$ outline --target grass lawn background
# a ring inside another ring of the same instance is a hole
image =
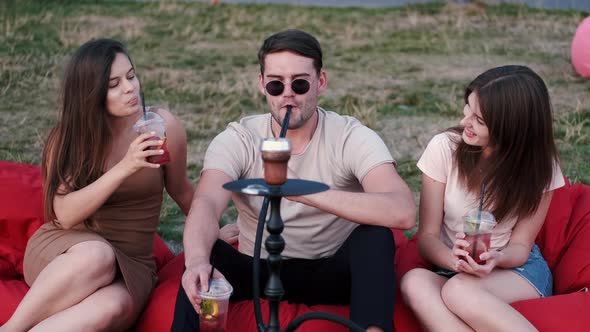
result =
[[[206,148],[211,139],[230,122],[246,115],[267,112],[265,101],[257,89],[258,67],[256,53],[264,38],[272,33],[289,28],[299,28],[314,34],[322,44],[329,86],[319,103],[326,109],[355,116],[380,134],[399,163],[398,171],[411,187],[418,203],[420,173],[414,164],[433,134],[459,122],[463,105],[463,87],[478,74],[491,67],[506,64],[524,64],[538,72],[548,85],[554,106],[555,132],[565,174],[574,182],[590,183],[590,81],[577,76],[570,63],[570,46],[576,27],[589,14],[575,11],[550,11],[514,5],[487,6],[477,1],[467,5],[435,4],[373,9],[305,7],[278,5],[211,5],[203,3],[161,1],[144,3],[120,1],[9,1],[0,2],[0,159],[39,164],[42,147],[49,129],[56,121],[57,94],[65,63],[74,50],[91,38],[106,37],[119,39],[127,45],[135,64],[148,103],[166,106],[184,123],[188,137],[188,165],[190,180],[197,181]],[[159,232],[176,253],[180,250],[185,217],[166,195]],[[233,222],[236,211],[230,207],[221,223]]]

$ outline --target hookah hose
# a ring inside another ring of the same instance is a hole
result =
[[[265,195],[258,221],[258,222],[255,240],[255,244],[253,256],[253,300],[255,315],[258,331],[262,332],[265,331],[265,326],[262,317],[260,301],[260,284],[259,280],[260,276],[260,257],[262,236],[269,203],[269,198]]]
[[[259,281],[260,275],[260,258],[262,237],[268,209],[269,201],[269,196],[264,196],[264,198],[259,216],[255,239],[255,245],[253,255],[253,299],[255,315],[258,331],[265,332],[265,327],[262,316],[260,302],[260,285]],[[288,105],[285,117],[282,124],[279,137],[283,139],[286,135],[292,106]]]

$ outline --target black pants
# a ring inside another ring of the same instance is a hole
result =
[[[393,331],[393,311],[395,290],[394,265],[395,244],[391,230],[385,227],[361,225],[356,228],[333,256],[316,260],[298,259],[283,260],[281,268],[281,278],[285,292],[283,299],[295,303],[303,303],[307,305],[326,304],[350,305],[350,319],[364,328],[372,325],[381,327],[386,331]],[[230,302],[253,299],[252,284],[252,266],[253,258],[239,252],[223,241],[217,240],[211,253],[216,257],[216,267],[226,278],[234,288]],[[198,331],[198,318],[181,284],[177,297],[171,332],[187,332]],[[266,260],[260,260],[260,289],[262,294],[270,273]]]

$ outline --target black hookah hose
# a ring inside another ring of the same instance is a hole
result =
[[[259,295],[260,293],[259,285],[260,271],[260,257],[262,236],[269,203],[269,198],[265,195],[262,205],[261,211],[259,216],[258,223],[255,240],[255,244],[253,256],[253,300],[254,308],[258,331],[261,332],[265,331],[265,326],[262,317],[260,301]]]
[[[260,302],[260,285],[259,281],[260,275],[260,260],[262,236],[267,214],[269,202],[269,196],[264,196],[264,198],[259,216],[255,239],[255,245],[253,255],[253,299],[256,322],[257,322],[258,331],[263,332],[266,328],[263,321]],[[288,105],[284,120],[283,121],[279,137],[284,138],[287,132],[292,106]]]

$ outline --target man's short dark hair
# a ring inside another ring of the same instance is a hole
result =
[[[323,65],[322,58],[322,52],[320,44],[316,38],[309,33],[299,30],[292,29],[276,33],[267,38],[263,43],[258,53],[261,74],[264,74],[264,63],[266,55],[283,51],[289,51],[308,58],[311,58],[315,69],[318,74],[320,73]]]

